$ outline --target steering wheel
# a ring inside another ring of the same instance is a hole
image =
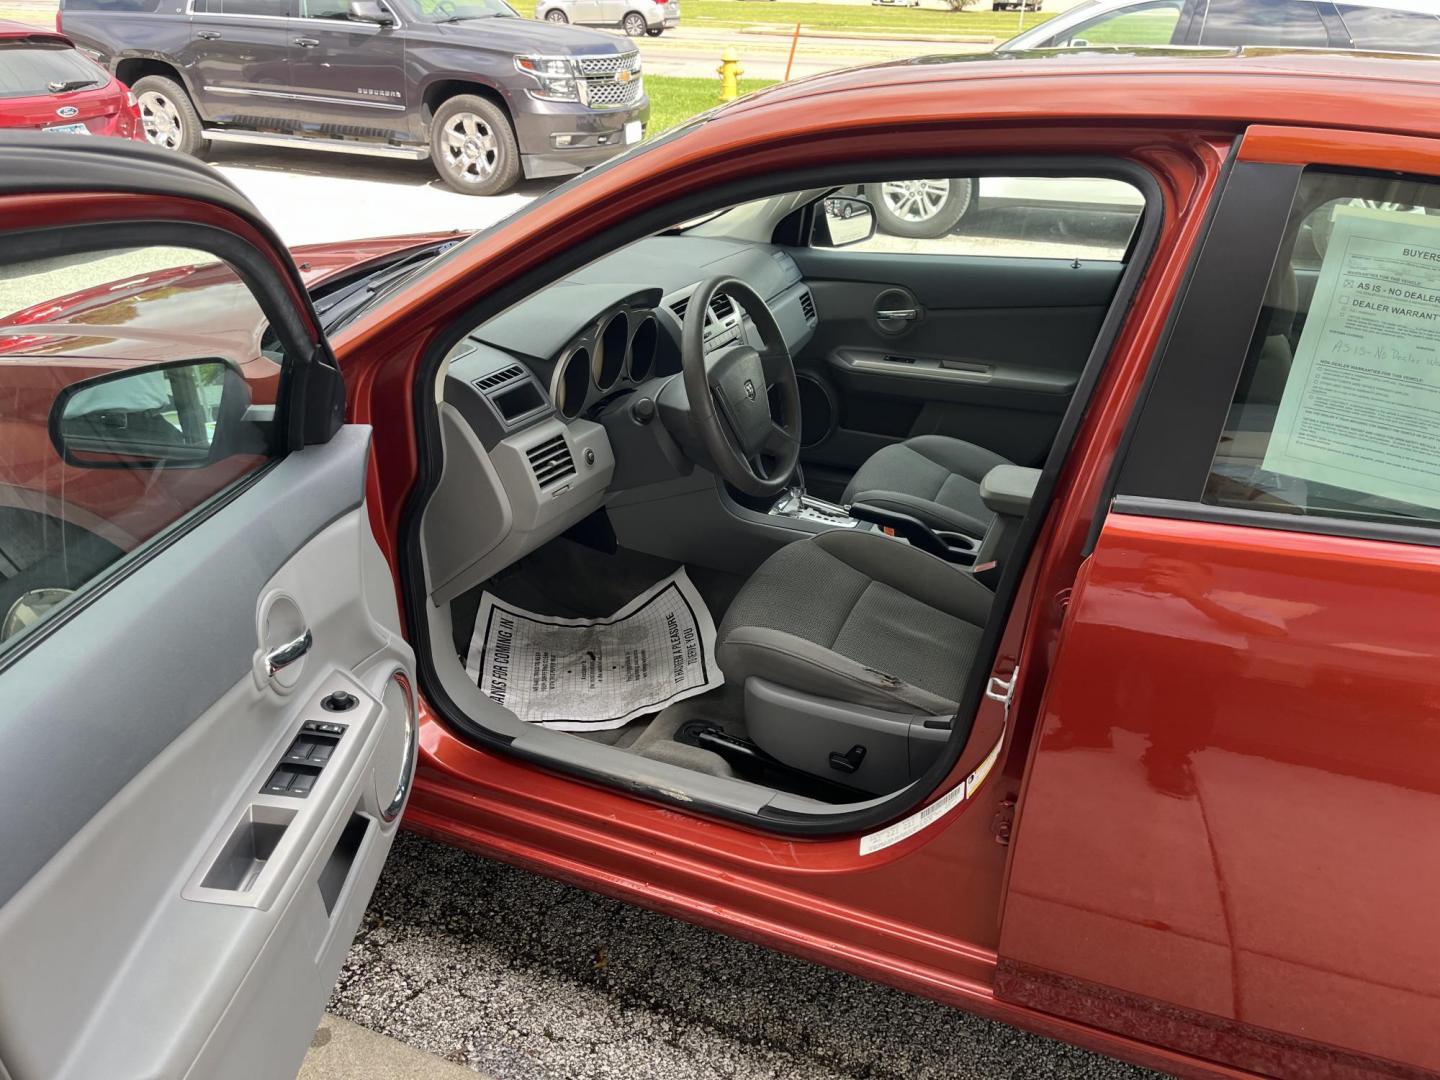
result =
[[[726,275],[704,280],[690,296],[682,328],[681,343],[683,381],[694,427],[712,462],[726,480],[741,491],[754,496],[776,495],[786,487],[798,463],[800,444],[800,406],[798,385],[792,360],[777,321],[762,297],[745,283]],[[714,297],[727,295],[753,323],[761,339],[759,349],[741,339],[707,356],[705,345],[706,314]],[[772,413],[772,397],[779,406],[779,420]]]

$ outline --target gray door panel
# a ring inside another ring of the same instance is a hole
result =
[[[62,621],[0,672],[0,735],[12,751],[0,758],[4,897],[0,929],[0,1057],[15,1080],[75,1077],[293,1077],[393,838],[413,762],[412,654],[401,638],[393,585],[370,530],[363,494],[369,430],[347,426],[331,442],[289,455],[228,503]],[[276,768],[313,721],[344,724],[307,797],[262,793]],[[310,651],[273,680],[263,670],[260,634],[289,633],[292,615],[314,635]],[[320,706],[336,690],[354,697],[354,707],[336,714]]]
[[[1029,258],[890,254],[867,251],[807,249],[793,252],[815,297],[820,327],[796,362],[798,370],[819,385],[832,406],[829,425],[806,427],[804,461],[816,477],[832,477],[837,485],[879,448],[914,435],[936,433],[971,441],[1027,466],[1043,461],[1102,322],[1124,267],[1122,263]],[[876,313],[913,312],[912,318],[886,319]]]

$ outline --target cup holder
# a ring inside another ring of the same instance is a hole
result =
[[[981,544],[981,539],[955,532],[939,531],[935,534],[948,549],[950,561],[962,563],[973,563],[980,550]]]

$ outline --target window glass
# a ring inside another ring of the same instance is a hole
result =
[[[1440,53],[1440,15],[1420,12],[1341,4],[1338,10],[1355,47],[1366,50]]]
[[[208,0],[208,13],[227,15],[240,15],[274,17],[289,17],[293,11],[291,0]]]
[[[18,97],[50,97],[55,91],[51,89],[52,84],[71,90],[80,90],[104,85],[109,78],[99,67],[73,49],[66,46],[8,43],[0,38],[0,99]]]
[[[976,255],[1122,261],[1144,205],[1142,195],[1128,183],[1108,178],[988,177],[979,178],[919,179],[848,187],[835,194],[864,199],[874,209],[875,231],[867,240],[843,244],[848,250],[931,255]]]
[[[349,0],[301,0],[300,14],[307,18],[320,18],[345,20],[349,18]]]
[[[230,266],[203,252],[184,248],[150,247],[0,265],[0,400],[6,403],[0,422],[0,651],[67,601],[90,580],[269,459],[280,367],[275,355],[258,350],[265,319],[258,302]]]
[[[1198,44],[1209,46],[1267,45],[1297,47],[1328,47],[1329,37],[1314,0],[1209,0]]]
[[[1166,45],[1171,44],[1182,6],[1181,0],[1158,0],[1158,2],[1107,14],[1072,28],[1049,43],[1055,47],[1094,45]]]
[[[1313,172],[1304,178],[1239,383],[1212,463],[1204,502],[1285,513],[1440,522],[1440,184]]]

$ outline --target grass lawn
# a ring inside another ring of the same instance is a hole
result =
[[[886,32],[991,36],[1003,40],[1015,35],[1021,27],[1020,12],[990,12],[987,0],[981,0],[976,9],[963,12],[816,3],[760,2],[753,0],[681,0],[682,24],[721,29],[770,24],[792,27],[799,21],[805,28],[835,31],[851,30],[872,33]],[[1050,17],[1046,12],[1025,12],[1023,25],[1028,28]]]
[[[686,120],[719,104],[720,81],[718,77],[678,77],[645,75],[645,88],[651,100],[651,115],[647,134],[652,137]],[[773,80],[741,78],[740,85],[743,94],[772,84]]]

